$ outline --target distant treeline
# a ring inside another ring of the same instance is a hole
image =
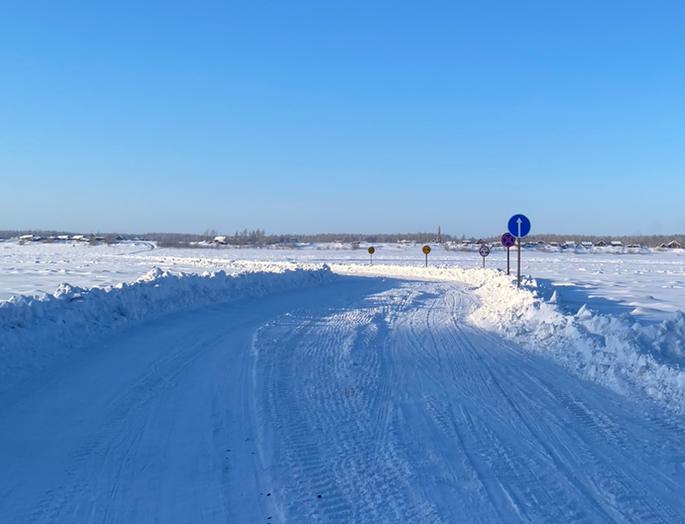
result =
[[[141,234],[119,233],[92,233],[46,230],[0,230],[0,240],[31,234],[39,236],[48,241],[51,236],[80,234],[110,242],[125,240],[138,240],[153,241],[162,247],[194,247],[202,243],[212,243],[217,236],[225,237],[226,244],[240,246],[255,246],[280,245],[285,247],[303,243],[326,243],[337,242],[350,244],[367,243],[423,242],[427,243],[470,240],[475,242],[480,238],[452,235],[443,233],[439,235],[435,232],[403,233],[384,233],[370,234],[348,233],[292,234],[267,234],[264,230],[258,229],[251,230],[246,229],[231,234],[219,233],[213,230],[207,230],[203,234],[181,233],[151,233]],[[567,241],[583,242],[588,241],[596,243],[602,240],[606,242],[618,240],[626,244],[639,244],[654,247],[675,240],[685,246],[685,234],[661,235],[628,235],[622,236],[541,234],[528,236],[525,240],[563,243]],[[489,241],[498,242],[499,236],[483,237]]]
[[[203,234],[183,233],[149,233],[141,234],[119,233],[89,233],[48,230],[0,230],[0,239],[14,238],[30,234],[47,239],[61,235],[69,235],[82,234],[88,236],[101,238],[107,241],[126,240],[135,240],[154,241],[161,247],[193,247],[202,242],[213,242],[216,237],[225,237],[226,244],[241,246],[255,246],[278,245],[288,246],[300,243],[326,243],[331,242],[352,243],[359,242],[382,243],[392,243],[404,241],[413,242],[434,242],[438,240],[438,235],[434,233],[403,233],[385,234],[333,233],[309,234],[268,234],[263,230],[259,229],[251,230],[245,229],[232,234],[220,233],[213,230],[207,230]],[[457,237],[443,234],[439,237],[441,241],[457,240]]]
[[[264,230],[257,229],[255,230],[245,230],[231,234],[220,234],[215,231],[208,231],[201,235],[169,234],[161,234],[153,233],[141,235],[140,238],[157,242],[161,246],[191,246],[199,242],[211,242],[217,237],[224,237],[227,244],[239,246],[264,246],[271,245],[292,246],[302,243],[327,243],[336,242],[353,244],[362,242],[369,243],[394,243],[403,241],[414,242],[437,242],[437,233],[405,233],[387,234],[331,233],[309,234],[267,234]],[[441,235],[441,241],[456,240],[456,237],[448,235]]]

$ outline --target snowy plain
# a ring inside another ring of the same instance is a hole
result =
[[[77,243],[20,245],[12,241],[0,242],[0,301],[15,295],[51,294],[63,282],[82,287],[104,286],[133,281],[154,267],[172,271],[195,272],[223,270],[230,273],[250,268],[268,269],[271,263],[366,264],[370,261],[364,244],[358,250],[342,244],[316,244],[296,249],[242,248],[221,247],[192,249],[158,248],[151,242],[134,242],[110,245],[86,246]],[[523,252],[523,274],[532,276],[550,297],[555,289],[562,305],[568,312],[587,304],[591,309],[614,313],[629,313],[643,319],[661,319],[673,312],[685,310],[685,256],[683,250],[654,251],[648,254],[637,254],[544,252],[533,250]],[[425,261],[418,245],[376,245],[374,264],[422,266]],[[429,258],[430,266],[480,267],[481,258],[476,251],[449,251],[434,245]],[[506,259],[503,251],[495,249],[485,263],[488,268],[506,269]],[[512,250],[512,268],[516,261]]]
[[[525,287],[519,291],[502,271],[505,254],[495,250],[482,271],[478,253],[447,251],[435,245],[426,270],[419,245],[378,245],[372,266],[365,250],[329,244],[293,249],[159,249],[145,242],[93,247],[67,244],[22,245],[0,242],[0,442],[0,521],[19,522],[685,522],[685,315],[685,259],[679,251],[633,255],[524,252]]]

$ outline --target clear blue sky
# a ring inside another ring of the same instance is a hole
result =
[[[501,232],[511,212],[529,213],[537,232],[618,233],[666,233],[685,230],[685,3],[676,1],[390,2],[257,1],[226,2],[41,2],[3,1],[0,19],[0,228],[50,228],[92,231],[225,231],[261,227],[270,232],[393,232],[437,229],[457,234],[477,235]]]

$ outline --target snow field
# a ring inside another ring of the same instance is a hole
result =
[[[530,350],[544,354],[580,375],[627,395],[639,393],[659,401],[680,412],[685,411],[685,373],[682,368],[685,358],[685,315],[679,310],[666,320],[651,323],[639,322],[629,315],[603,314],[583,306],[571,313],[556,303],[565,287],[557,287],[549,300],[544,299],[537,280],[528,280],[524,289],[516,289],[511,279],[498,270],[435,265],[426,268],[407,264],[374,264],[346,263],[347,252],[339,262],[330,265],[336,273],[360,276],[390,277],[403,279],[458,282],[471,287],[479,303],[468,319],[478,326],[498,333]],[[163,256],[152,256],[145,253],[131,255],[148,263],[161,262],[167,267],[212,268],[224,266],[225,270],[197,274],[177,273],[156,268],[133,282],[86,289],[61,283],[55,293],[39,297],[15,296],[0,304],[0,374],[4,387],[8,387],[12,377],[23,376],[29,369],[38,368],[56,354],[85,343],[92,338],[137,322],[176,311],[241,298],[260,296],[283,289],[320,283],[333,277],[328,265],[270,260],[237,260],[205,257],[192,259],[184,252],[173,251]]]
[[[157,268],[131,283],[88,289],[65,284],[43,298],[18,297],[0,304],[0,489],[0,513],[8,522],[59,523],[316,522],[395,523],[508,522],[682,522],[685,517],[684,417],[663,408],[654,398],[676,410],[682,409],[681,344],[684,318],[639,324],[633,316],[564,307],[562,291],[548,295],[543,283],[528,279],[520,290],[500,271],[447,266],[423,268],[411,263],[372,266],[348,262],[331,265],[224,260],[227,270],[190,275]]]
[[[250,248],[220,247],[199,249],[177,248],[160,248],[150,243],[135,242],[106,246],[92,246],[61,244],[41,244],[19,245],[15,241],[0,242],[0,301],[15,295],[36,295],[51,294],[60,283],[65,282],[81,287],[102,287],[123,282],[133,282],[141,275],[155,267],[177,272],[225,271],[232,274],[246,269],[268,271],[269,264],[295,263],[320,264],[367,264],[369,259],[365,249],[352,249],[350,245],[316,244],[294,248]],[[628,312],[640,320],[661,320],[678,311],[685,311],[685,259],[681,250],[655,251],[648,255],[632,254],[553,252],[525,250],[523,256],[523,273],[532,275],[537,279],[541,296],[551,296],[556,289],[561,308],[574,314],[585,302],[592,310],[611,314]],[[373,265],[390,265],[423,266],[424,260],[420,245],[404,244],[377,244]],[[431,266],[481,267],[481,258],[476,251],[453,251],[434,245],[428,261]],[[503,251],[495,249],[485,262],[488,268],[504,269],[507,265]]]

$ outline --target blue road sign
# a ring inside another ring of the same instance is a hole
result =
[[[501,240],[502,245],[507,248],[513,247],[515,245],[516,241],[515,237],[511,234],[507,232],[502,235]]]
[[[511,234],[515,237],[520,238],[527,236],[530,232],[531,228],[531,222],[526,216],[521,214],[513,215],[509,220],[508,225],[508,229]]]

